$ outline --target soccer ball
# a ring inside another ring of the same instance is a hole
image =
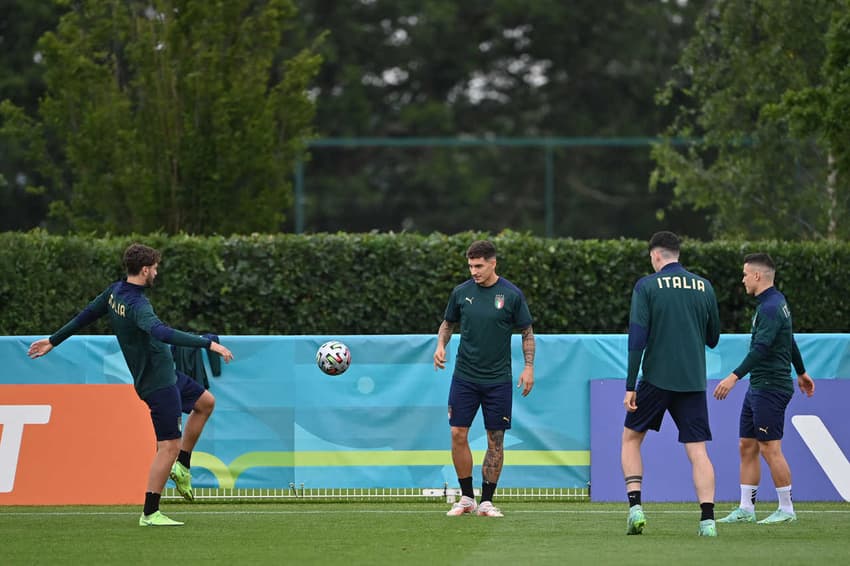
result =
[[[318,366],[325,374],[332,375],[339,375],[345,372],[349,368],[351,361],[351,354],[349,349],[344,343],[337,341],[330,341],[321,345],[316,354],[316,361]]]

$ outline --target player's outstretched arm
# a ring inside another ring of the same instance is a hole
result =
[[[44,338],[36,341],[31,344],[28,351],[28,356],[33,359],[43,356],[50,352],[54,346],[50,342],[48,338]]]
[[[233,360],[233,354],[229,349],[214,341],[211,341],[209,350],[220,355],[224,360],[226,364]]]

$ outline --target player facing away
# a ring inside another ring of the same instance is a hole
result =
[[[739,366],[716,386],[713,397],[722,401],[741,378],[750,373],[750,383],[741,410],[739,424],[740,480],[740,506],[720,520],[721,523],[756,523],[755,504],[761,469],[759,454],[763,457],[769,468],[776,490],[779,503],[778,509],[759,523],[768,525],[796,521],[791,495],[791,472],[781,448],[786,408],[794,392],[794,387],[789,368],[794,365],[800,390],[810,398],[814,393],[815,385],[805,369],[799,349],[793,336],[791,311],[783,294],[774,287],[775,265],[771,257],[765,253],[748,254],[744,259],[743,281],[747,294],[756,296],[758,303],[752,323],[751,339],[749,352]]]
[[[189,470],[191,453],[214,407],[215,401],[212,394],[186,375],[176,371],[170,348],[167,344],[208,349],[222,356],[227,364],[234,358],[229,349],[209,339],[172,329],[159,320],[143,291],[154,284],[161,256],[158,250],[139,244],[132,244],[125,251],[123,259],[128,277],[110,285],[76,316],[50,337],[33,342],[27,354],[34,359],[45,355],[80,329],[107,314],[133,379],[137,395],[148,405],[157,442],[157,450],[150,468],[143,512],[139,521],[139,526],[178,526],[183,524],[162,514],[159,509],[161,493],[170,474],[181,494],[189,500],[193,500]],[[181,435],[181,411],[189,414]]]
[[[516,328],[521,331],[524,366],[517,384],[523,397],[528,395],[534,384],[533,368],[535,345],[531,315],[522,291],[512,283],[496,274],[496,248],[489,240],[472,242],[466,253],[471,278],[453,289],[438,332],[434,363],[435,369],[444,369],[446,364],[446,347],[454,330],[459,327],[461,333],[448,400],[449,423],[451,428],[451,455],[462,493],[460,501],[454,504],[446,515],[457,516],[477,512],[478,516],[503,517],[502,512],[493,505],[493,499],[504,461],[504,432],[511,427],[512,399],[511,337]],[[473,460],[468,438],[469,429],[480,407],[483,415],[488,444],[482,467],[482,487],[480,504],[476,505],[472,481]]]
[[[641,503],[641,488],[643,476],[641,445],[649,429],[659,431],[665,412],[669,412],[679,431],[678,440],[683,443],[692,468],[692,476],[701,511],[698,535],[717,536],[714,515],[715,475],[705,444],[711,437],[707,408],[705,347],[714,348],[719,340],[719,311],[713,287],[709,281],[684,269],[678,261],[681,241],[673,232],[662,231],[654,234],[649,241],[649,255],[655,273],[639,279],[632,292],[628,342],[628,370],[624,403],[626,414],[622,439],[621,461],[630,508],[627,524],[627,535],[641,534],[647,521]],[[637,383],[638,371],[642,365],[642,379]]]

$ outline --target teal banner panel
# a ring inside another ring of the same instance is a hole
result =
[[[458,483],[451,463],[447,403],[452,363],[457,347],[457,335],[449,346],[449,367],[438,372],[432,365],[435,335],[328,335],[324,336],[222,336],[221,341],[233,351],[236,359],[214,378],[208,368],[211,392],[216,396],[216,408],[193,455],[193,483],[198,487],[274,488],[432,488]],[[505,437],[505,463],[500,487],[586,487],[590,479],[590,380],[625,378],[627,337],[623,335],[541,335],[537,335],[535,386],[529,397],[514,396],[513,425]],[[0,384],[49,384],[130,383],[130,377],[114,336],[74,336],[43,358],[31,361],[26,354],[29,344],[40,336],[0,337]],[[850,341],[846,335],[814,334],[797,337],[811,376],[818,378],[850,377]],[[719,346],[708,354],[709,379],[724,378],[747,353],[749,335],[722,335]],[[347,373],[327,377],[316,367],[315,354],[321,343],[331,339],[344,341],[351,349],[353,362]],[[479,415],[470,432],[477,484],[487,439]],[[523,366],[519,335],[514,337],[514,375],[518,376]],[[619,418],[610,427],[623,427]],[[619,444],[609,448],[618,453]]]

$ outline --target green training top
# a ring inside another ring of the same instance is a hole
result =
[[[166,344],[195,347],[209,348],[211,340],[170,328],[158,319],[144,292],[144,287],[123,281],[119,281],[111,285],[74,318],[49,338],[52,345],[57,346],[81,328],[93,322],[108,313],[112,327],[134,381],[134,386],[140,398],[144,399],[153,391],[176,383],[175,365],[170,349]]]
[[[793,393],[794,385],[790,370],[792,362],[799,375],[805,372],[800,354],[793,337],[791,312],[784,295],[774,287],[770,287],[756,297],[759,302],[752,320],[750,351],[740,366],[732,372],[740,378],[750,373],[750,388],[760,390],[775,390]]]
[[[634,390],[642,357],[642,379],[661,389],[681,392],[706,391],[705,347],[715,347],[719,339],[720,322],[718,304],[710,281],[686,270],[677,262],[672,262],[653,274],[641,278],[636,284],[632,294],[629,325],[627,390]]]
[[[450,323],[460,322],[461,336],[454,369],[454,377],[478,383],[510,382],[512,378],[511,361],[511,337],[515,329],[523,329],[532,325],[532,318],[525,298],[521,290],[508,280],[501,277],[490,287],[480,286],[471,279],[456,287],[452,292],[443,318]]]

